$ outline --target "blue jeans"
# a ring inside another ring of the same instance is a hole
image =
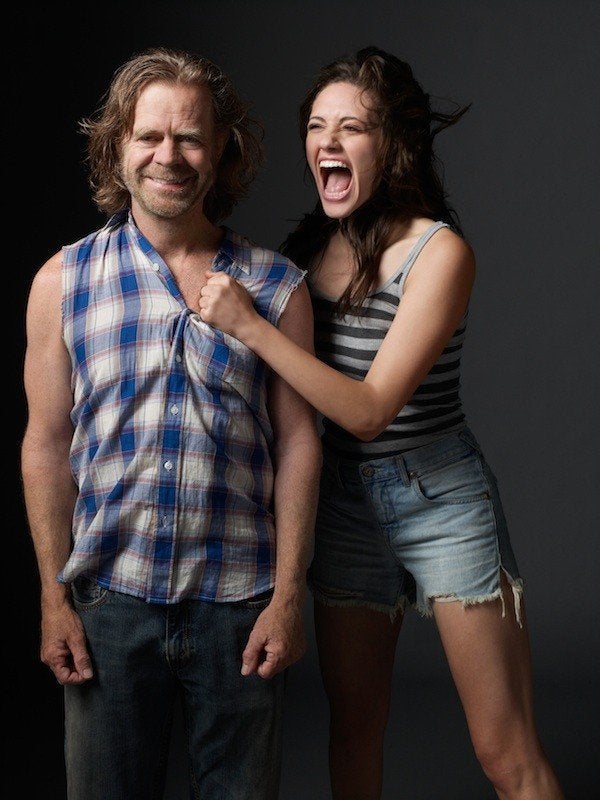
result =
[[[91,580],[79,578],[73,583],[73,601],[84,625],[95,673],[93,679],[84,685],[65,687],[65,750],[69,800],[157,800],[163,796],[173,706],[178,694],[181,698],[190,769],[189,775],[192,797],[207,800],[275,800],[278,795],[281,753],[281,731],[284,672],[267,681],[255,675],[241,677],[241,656],[249,634],[260,612],[270,602],[270,595],[230,604],[192,601],[171,605],[151,604],[134,597],[104,589]]]

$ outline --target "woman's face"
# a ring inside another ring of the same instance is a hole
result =
[[[370,197],[378,180],[380,171],[378,156],[382,143],[382,132],[373,111],[369,93],[348,82],[336,82],[328,85],[316,96],[308,120],[305,145],[307,161],[312,172],[324,211],[329,218],[345,219]]]

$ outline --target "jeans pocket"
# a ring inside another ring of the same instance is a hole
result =
[[[263,610],[268,606],[272,599],[273,593],[273,588],[266,591],[255,596],[239,602],[241,607],[253,610]]]
[[[79,576],[71,583],[71,592],[74,603],[78,608],[84,609],[97,607],[105,602],[109,594],[109,590],[99,585],[95,580],[83,576]]]

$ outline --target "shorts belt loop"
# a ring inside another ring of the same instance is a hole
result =
[[[406,464],[405,459],[403,455],[397,455],[396,458],[396,464],[399,476],[404,486],[410,486],[410,479]]]

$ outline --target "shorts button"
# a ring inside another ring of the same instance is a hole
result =
[[[364,465],[366,466],[361,467],[361,471],[364,476],[367,477],[371,477],[374,475],[375,471],[374,467],[373,467],[369,465]]]

